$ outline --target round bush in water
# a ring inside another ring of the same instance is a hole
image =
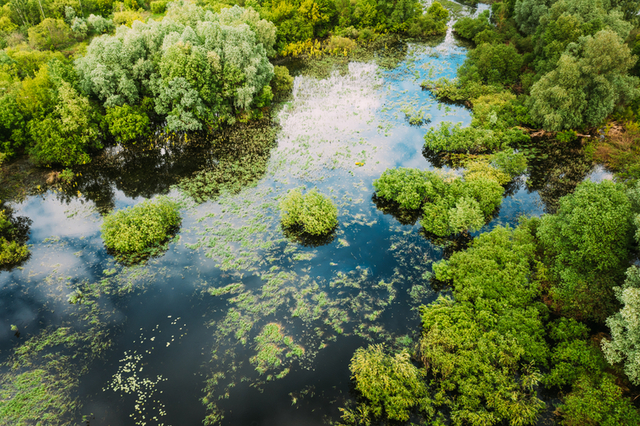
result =
[[[121,253],[140,253],[161,243],[168,238],[170,231],[178,225],[181,221],[178,204],[162,196],[155,201],[147,200],[133,207],[114,212],[105,217],[101,230],[106,247]]]
[[[285,198],[280,202],[281,218],[281,222],[284,227],[293,227],[297,226],[301,227],[304,232],[313,235],[322,235],[327,233],[334,229],[338,223],[337,218],[337,208],[330,199],[319,193],[314,189],[303,195],[299,189],[290,191]]]

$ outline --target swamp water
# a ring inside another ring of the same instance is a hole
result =
[[[438,297],[428,281],[432,263],[441,259],[444,251],[421,235],[419,223],[397,220],[373,195],[372,183],[387,167],[433,168],[421,153],[425,129],[444,121],[471,123],[467,108],[439,103],[418,85],[426,78],[452,77],[467,53],[449,34],[439,46],[410,45],[405,59],[394,70],[385,70],[372,63],[350,63],[347,72],[324,79],[297,76],[292,99],[278,112],[279,132],[263,179],[237,194],[223,194],[215,201],[196,204],[170,184],[200,168],[216,165],[200,152],[161,153],[159,160],[127,164],[131,177],[114,172],[93,176],[91,185],[79,178],[81,188],[92,187],[104,195],[89,202],[80,189],[74,198],[51,191],[15,205],[15,214],[31,218],[31,258],[22,267],[0,274],[0,358],[5,361],[33,335],[28,362],[13,371],[3,368],[3,386],[19,389],[19,378],[38,370],[50,393],[63,396],[61,404],[67,409],[77,398],[82,404],[80,415],[69,424],[112,425],[200,425],[204,419],[226,425],[321,425],[327,419],[339,420],[339,409],[350,397],[349,360],[358,347],[381,342],[396,347],[408,346],[419,331],[418,307]],[[106,251],[100,238],[101,211],[124,208],[163,192],[183,203],[181,229],[165,253],[139,266],[118,265]],[[278,201],[290,188],[316,188],[339,205],[339,227],[326,241],[297,241],[294,236],[285,236],[279,225]],[[500,224],[515,224],[520,214],[540,215],[545,207],[537,191],[522,182],[505,199],[496,217],[481,232]],[[410,125],[407,115],[423,117],[422,125]],[[551,185],[540,172],[540,188]],[[591,171],[588,166],[579,172],[578,181]]]

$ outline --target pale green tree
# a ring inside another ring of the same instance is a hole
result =
[[[640,384],[640,268],[633,266],[627,270],[627,278],[623,286],[615,289],[617,298],[622,305],[622,309],[606,320],[611,332],[611,340],[605,339],[602,343],[603,350],[608,361],[613,364],[622,363],[627,376],[635,386]]]
[[[556,69],[546,74],[533,85],[528,105],[532,119],[546,129],[556,131],[567,129],[575,129],[599,125],[614,109],[615,105],[627,103],[638,95],[639,79],[628,75],[628,71],[635,63],[637,58],[631,55],[630,50],[617,33],[611,30],[601,30],[594,36],[582,37],[579,42],[568,47],[568,52],[561,56]]]

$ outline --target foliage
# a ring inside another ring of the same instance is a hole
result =
[[[37,25],[29,28],[29,42],[35,49],[52,50],[56,50],[66,45],[70,42],[71,30],[67,24],[61,19],[57,19],[47,18]]]
[[[442,296],[429,306],[422,308],[423,335],[420,341],[420,349],[424,363],[432,375],[436,401],[450,409],[452,423],[456,425],[534,424],[545,404],[536,397],[535,388],[541,377],[535,366],[545,366],[548,350],[544,337],[545,306],[535,301],[540,293],[540,284],[532,278],[531,267],[535,254],[535,241],[528,229],[521,227],[514,230],[499,227],[478,237],[466,251],[454,253],[449,260],[433,265],[436,279],[452,282],[455,300]]]
[[[439,2],[435,1],[427,8],[426,13],[410,22],[406,33],[412,37],[424,37],[440,35],[445,35],[447,28],[447,24],[449,17],[449,11],[443,7]]]
[[[377,196],[396,202],[402,209],[415,209],[422,208],[422,216],[421,223],[426,232],[441,237],[462,232],[479,230],[501,202],[504,190],[499,181],[509,181],[508,177],[487,164],[481,173],[468,173],[464,179],[446,179],[433,172],[404,168],[388,169],[373,183]]]
[[[328,198],[317,192],[314,188],[303,195],[299,188],[288,192],[285,198],[280,201],[279,206],[281,213],[281,222],[284,227],[293,227],[298,226],[302,228],[305,233],[312,235],[321,235],[326,234],[333,230],[338,224],[337,218],[338,212],[333,202]]]
[[[274,76],[270,83],[271,85],[274,96],[276,99],[284,97],[288,95],[292,91],[293,87],[293,82],[294,80],[292,76],[290,76],[289,71],[286,67],[282,66],[274,66]]]
[[[512,148],[494,153],[491,157],[491,164],[501,171],[513,178],[522,174],[527,170],[527,157],[521,152],[515,152]]]
[[[273,46],[275,29],[272,24],[259,20],[255,12],[237,7],[226,9],[215,15],[190,3],[174,2],[169,4],[166,17],[161,21],[136,22],[131,28],[119,27],[115,36],[93,38],[85,56],[77,60],[76,65],[83,91],[99,99],[105,107],[139,104],[145,96],[152,96],[156,113],[166,119],[167,129],[175,131],[191,131],[203,129],[216,129],[224,123],[234,124],[236,114],[244,114],[259,103],[273,74],[273,66],[267,61],[267,53]]]
[[[636,266],[632,266],[626,271],[627,277],[622,287],[614,288],[618,300],[623,307],[606,321],[611,333],[611,340],[603,340],[602,347],[607,359],[611,364],[622,363],[624,367],[624,372],[632,383],[636,385],[640,383],[640,269]]]
[[[453,26],[455,33],[461,37],[472,40],[479,34],[484,31],[493,28],[489,21],[490,11],[486,9],[475,18],[473,18],[466,16],[456,21],[456,22]]]
[[[471,80],[485,84],[501,84],[506,85],[515,83],[520,75],[523,62],[523,58],[513,46],[499,43],[497,44],[484,43],[469,52],[468,58],[465,62],[458,70],[458,75],[462,85]]]
[[[610,375],[606,375],[594,385],[589,377],[584,376],[576,383],[574,391],[565,398],[564,403],[558,407],[559,413],[563,416],[561,424],[569,426],[587,425],[592,426],[616,426],[620,425],[629,426],[640,424],[640,414],[629,399],[622,397],[622,389],[615,384],[615,378]]]
[[[621,280],[628,262],[631,231],[631,204],[622,187],[606,180],[600,183],[586,181],[577,186],[575,192],[560,199],[558,214],[542,216],[538,230],[538,236],[544,249],[556,283],[551,292],[557,305],[562,311],[579,318],[603,321],[612,313],[615,306],[613,287]]]
[[[420,411],[432,414],[432,404],[427,387],[424,380],[424,372],[416,367],[411,361],[409,353],[401,352],[392,356],[385,353],[384,347],[378,344],[356,350],[352,358],[349,366],[356,389],[366,400],[366,410],[360,410],[360,415],[366,419],[358,419],[358,414],[352,411],[343,410],[343,419],[350,423],[360,422],[380,418],[385,418],[392,421],[408,421],[412,410],[416,409]]]
[[[146,200],[132,207],[116,211],[105,217],[101,230],[103,239],[106,247],[120,253],[126,254],[131,253],[143,253],[167,240],[170,234],[180,223],[179,205],[165,197],[160,197],[156,201]]]
[[[156,1],[151,1],[150,4],[150,10],[155,14],[161,14],[165,12],[168,1],[160,0]]]
[[[122,142],[130,142],[146,134],[149,126],[149,118],[146,113],[137,107],[132,107],[126,104],[122,106],[115,106],[111,108],[107,108],[105,119],[107,125],[110,133]]]
[[[32,120],[30,128],[30,132],[35,144],[29,149],[29,153],[37,163],[42,165],[59,164],[66,166],[89,163],[90,158],[87,152],[89,148],[101,146],[96,140],[97,128],[88,99],[83,97],[68,83],[63,81],[58,89],[59,99],[54,111],[43,120]]]
[[[497,150],[502,150],[506,148],[528,140],[528,136],[518,129],[513,129],[495,130],[486,128],[472,127],[462,127],[461,122],[454,125],[449,122],[442,122],[439,128],[430,128],[424,137],[425,141],[424,148],[436,152],[480,153]]]
[[[597,126],[611,113],[617,104],[628,102],[637,96],[638,79],[627,74],[637,59],[632,57],[629,48],[613,30],[601,30],[593,36],[582,37],[576,46],[561,55],[556,69],[544,75],[531,89],[531,96],[528,102],[532,119],[547,130],[562,130]]]
[[[397,202],[402,208],[409,209],[419,209],[430,193],[433,186],[430,180],[440,183],[432,172],[417,170],[419,169],[401,168],[385,170],[379,179],[374,180],[373,185],[376,191],[377,196],[385,198]]]

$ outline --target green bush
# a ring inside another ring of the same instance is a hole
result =
[[[286,96],[292,91],[293,87],[293,83],[294,79],[290,74],[288,69],[283,66],[274,66],[274,76],[270,82],[274,96],[278,99]]]
[[[454,125],[449,122],[443,122],[439,128],[431,128],[424,137],[425,141],[425,148],[436,153],[444,152],[467,153],[482,153],[497,150],[502,150],[510,146],[529,140],[528,136],[518,129],[495,130],[475,127],[464,127],[459,123]]]
[[[111,134],[122,142],[130,142],[142,136],[147,133],[150,120],[141,108],[137,107],[132,107],[126,104],[122,106],[115,106],[106,110],[105,121]]]
[[[146,200],[136,206],[117,211],[105,217],[101,230],[103,239],[106,247],[122,254],[144,253],[150,249],[158,246],[167,239],[171,230],[178,226],[181,221],[178,204],[164,197],[160,197],[156,201]]]
[[[373,184],[377,196],[397,203],[401,208],[412,210],[422,208],[421,224],[426,232],[442,237],[470,230],[477,231],[484,225],[493,212],[501,203],[504,190],[501,185],[510,179],[507,175],[487,164],[479,165],[473,163],[463,179],[455,178],[446,180],[437,173],[406,168],[388,169]]]
[[[157,14],[161,14],[165,12],[168,1],[154,1],[150,2],[150,8],[152,13]]]
[[[456,21],[456,22],[453,26],[455,33],[460,36],[469,40],[473,40],[477,35],[486,30],[489,30],[493,28],[489,21],[490,11],[486,10],[480,14],[477,18],[464,17]]]
[[[629,399],[622,396],[622,389],[615,384],[615,377],[608,374],[594,384],[590,377],[584,376],[575,384],[573,392],[566,397],[563,404],[558,407],[558,411],[562,418],[561,424],[569,426],[579,425],[594,426],[631,426],[640,424],[640,414]]]
[[[617,307],[613,287],[622,282],[629,259],[629,249],[633,233],[631,204],[621,185],[606,180],[599,183],[586,181],[578,185],[574,193],[561,198],[558,213],[554,215],[546,215],[541,218],[537,233],[543,247],[556,282],[551,291],[557,305],[567,314],[580,318],[604,321]]]
[[[308,191],[304,196],[298,188],[290,191],[280,203],[279,205],[281,212],[281,222],[284,227],[291,227],[298,226],[302,228],[305,233],[316,236],[326,234],[333,230],[337,225],[337,208],[330,199],[317,192],[315,189]]]
[[[71,30],[67,24],[61,19],[47,18],[37,25],[28,29],[29,42],[32,47],[41,50],[57,50],[71,42]]]
[[[350,368],[356,388],[367,401],[367,406],[371,411],[370,417],[375,418],[385,417],[393,421],[407,421],[414,408],[430,413],[432,412],[431,401],[424,377],[425,373],[413,365],[407,352],[398,353],[394,356],[386,354],[382,345],[371,345],[367,349],[361,348],[357,349],[350,363]],[[357,421],[358,413],[351,411],[346,411],[342,418],[348,422]],[[372,420],[362,415],[362,410],[359,414],[366,420]]]
[[[503,44],[492,44],[484,43],[469,52],[467,59],[463,65],[458,69],[458,75],[461,82],[465,83],[471,81],[480,82],[485,84],[508,85],[516,82],[519,77],[523,63],[523,56],[519,54],[514,46]]]

